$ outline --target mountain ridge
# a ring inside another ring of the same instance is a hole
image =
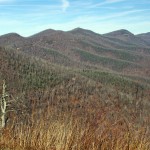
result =
[[[150,62],[150,47],[146,41],[128,31],[124,29],[119,30],[105,34],[99,34],[94,32],[90,30],[80,28],[76,28],[70,31],[65,31],[49,29],[40,32],[31,36],[27,37],[23,37],[20,35],[15,33],[11,33],[1,36],[0,37],[0,46],[17,50],[32,56],[44,59],[46,61],[58,64],[64,66],[80,68],[95,68],[100,69],[109,70],[113,72],[120,73],[128,75],[133,75],[138,73],[139,76],[146,77],[148,76],[149,69],[148,65]]]
[[[111,33],[120,31],[132,34],[136,36],[145,35],[146,34],[150,34],[150,32],[141,33],[135,34],[126,29],[120,29],[105,33],[101,34],[102,33],[95,32],[89,29],[86,29],[78,27],[67,31],[59,30],[52,29],[50,28],[40,31],[29,36],[22,36],[22,35],[15,32],[12,32],[0,35],[0,37],[4,35],[15,34],[21,36],[25,38],[25,37],[29,38],[27,37],[31,37],[35,35],[43,32],[46,32],[51,31],[49,32],[53,31],[51,32],[56,31],[65,32],[80,31],[85,31],[92,32],[96,34],[103,35],[110,34]]]

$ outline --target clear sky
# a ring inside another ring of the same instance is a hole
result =
[[[101,34],[120,29],[126,29],[130,31],[135,34],[147,32],[150,32],[150,0],[0,0],[0,35],[5,34],[11,32],[16,32],[24,36],[28,36],[43,30],[48,29],[64,30],[65,31],[78,27],[89,29]]]

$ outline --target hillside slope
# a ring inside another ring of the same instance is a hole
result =
[[[148,43],[150,44],[150,32],[146,33],[144,33],[136,35],[138,37],[139,37],[144,40]]]
[[[1,36],[0,37],[0,45],[7,48],[11,48],[15,50],[20,51],[29,55],[46,60],[47,62],[51,62],[59,65],[83,69],[95,69],[100,70],[122,74],[128,76],[133,76],[135,75],[140,77],[138,78],[144,78],[144,80],[148,78],[150,74],[150,69],[148,64],[150,63],[150,48],[147,43],[147,42],[138,37],[126,30],[120,30],[116,31],[103,35],[98,34],[93,32],[94,31],[87,30],[80,28],[75,29],[67,32],[54,30],[50,29],[43,31],[32,36],[24,38],[17,34],[13,33]]]
[[[147,42],[141,38],[136,36],[132,33],[124,29],[119,30],[115,31],[105,34],[104,35],[108,37],[112,37],[126,42],[131,45],[136,46],[142,47],[143,46],[150,46],[148,42]]]
[[[102,149],[139,149],[148,150],[150,146],[149,140],[150,130],[149,123],[150,125],[150,70],[149,66],[150,58],[149,48],[146,45],[141,47],[139,46],[128,45],[126,41],[110,37],[103,36],[88,30],[80,29],[75,29],[75,31],[63,32],[64,31],[47,30],[33,36],[25,38],[13,33],[6,35],[0,37],[0,96],[7,94],[5,98],[9,103],[7,106],[6,125],[1,131],[0,142],[0,149],[33,150],[48,150],[53,149],[57,150],[64,149],[69,150],[74,148],[78,150],[84,149],[89,150],[93,149],[97,150]],[[6,83],[6,94],[4,91],[4,83]]]

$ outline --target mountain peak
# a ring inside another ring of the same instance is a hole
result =
[[[69,32],[93,32],[87,29],[85,29],[78,27],[74,29]]]
[[[48,36],[58,31],[55,30],[53,29],[47,29],[45,30],[31,36],[32,37],[46,36]]]
[[[107,33],[103,35],[114,36],[123,36],[121,35],[128,36],[133,36],[134,34],[125,29],[119,29],[121,30],[117,30],[109,33]]]
[[[101,35],[90,30],[81,28],[79,27],[78,27],[68,32],[75,34],[89,35]]]
[[[1,37],[7,37],[14,38],[18,38],[22,37],[22,36],[16,33],[10,33],[0,36]]]

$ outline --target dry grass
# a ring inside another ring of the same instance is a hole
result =
[[[74,117],[74,111],[70,112],[69,114],[65,113],[59,113],[55,111],[49,106],[46,111],[45,109],[41,114],[34,112],[29,120],[21,123],[14,119],[15,124],[10,124],[7,128],[3,130],[1,134],[0,147],[1,150],[150,150],[150,142],[148,127],[144,126],[140,127],[135,126],[135,123],[131,124],[127,121],[125,117],[119,117],[113,120],[107,118],[111,113],[106,111],[101,112],[102,116],[96,116],[92,118],[91,117],[82,118],[84,117]]]
[[[74,83],[70,82],[59,85],[50,91],[50,89],[44,89],[41,93],[37,91],[30,91],[29,95],[19,103],[19,100],[13,108],[17,110],[8,114],[9,119],[6,128],[1,131],[0,142],[0,150],[150,150],[150,130],[149,99],[148,95],[140,96],[141,93],[136,94],[131,92],[127,94],[115,89],[108,90],[108,88],[100,85],[95,86],[94,84],[87,82],[87,87],[83,80],[81,85],[79,81]]]

